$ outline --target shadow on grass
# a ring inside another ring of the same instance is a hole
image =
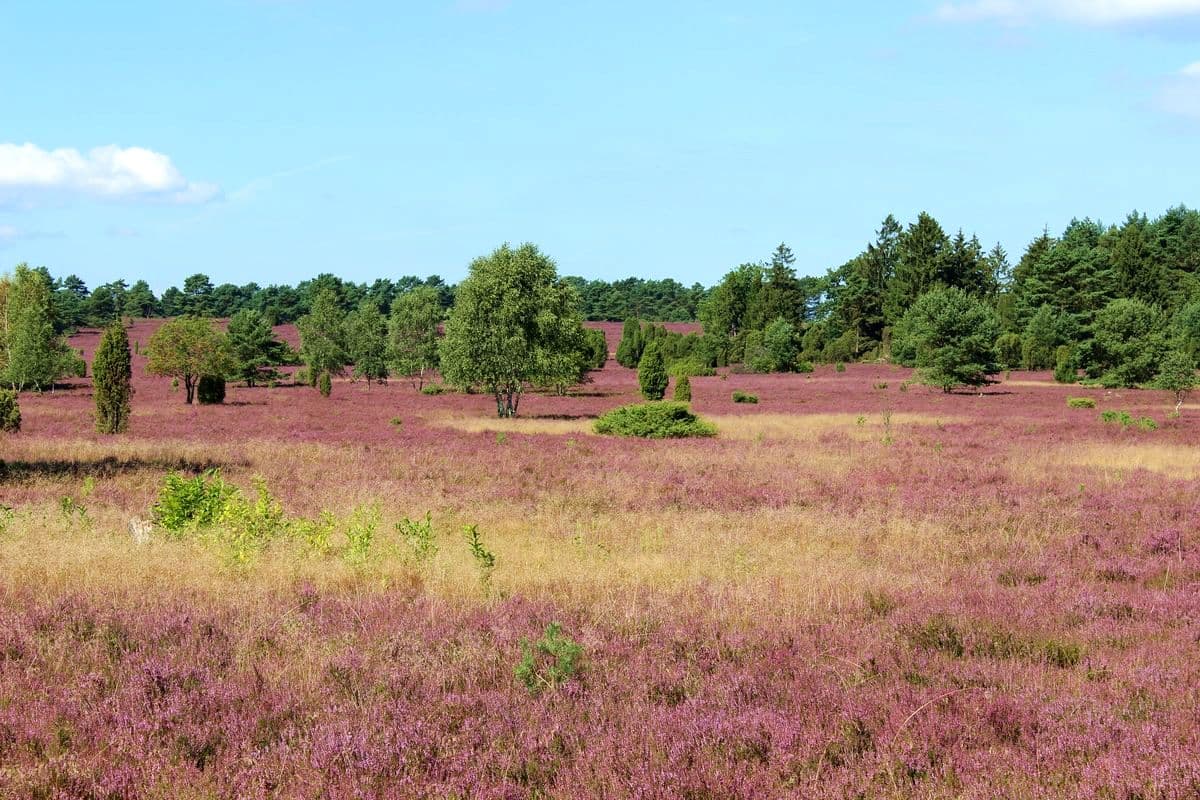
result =
[[[594,419],[598,418],[598,414],[532,414],[530,415],[520,415],[519,418],[530,420],[549,420],[572,421]]]
[[[0,484],[30,482],[38,479],[71,478],[110,478],[120,475],[146,471],[196,473],[231,466],[246,466],[247,462],[221,462],[206,459],[196,460],[183,458],[171,459],[123,459],[113,456],[88,460],[78,459],[66,459],[27,461],[18,460],[12,461],[0,460]]]

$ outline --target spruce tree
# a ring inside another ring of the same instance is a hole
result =
[[[127,333],[121,324],[112,324],[104,331],[94,356],[92,368],[95,404],[95,424],[98,432],[108,434],[120,433],[127,429],[131,411],[130,400],[132,392],[131,381],[131,356]]]

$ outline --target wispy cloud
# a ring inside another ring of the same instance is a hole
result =
[[[0,249],[10,246],[18,242],[36,239],[44,239],[63,238],[63,234],[41,231],[33,231],[19,228],[10,224],[0,224]]]
[[[105,200],[136,200],[198,205],[220,196],[220,187],[210,183],[193,182],[186,179],[168,156],[142,147],[100,146],[84,153],[74,148],[44,149],[29,142],[22,144],[0,142],[0,195],[6,195],[10,201],[29,202],[36,197],[72,195]]]
[[[1156,95],[1154,105],[1163,112],[1195,121],[1200,121],[1200,61],[1188,65],[1166,79]]]
[[[1057,20],[1097,26],[1148,23],[1200,15],[1200,0],[948,0],[936,9],[935,16],[941,20],[957,22],[996,21],[1011,24],[1025,24],[1043,19]]]

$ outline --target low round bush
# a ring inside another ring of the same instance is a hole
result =
[[[1068,407],[1076,409],[1094,409],[1096,406],[1096,402],[1093,398],[1085,397],[1069,397],[1067,400]]]
[[[677,402],[656,401],[625,406],[607,412],[597,419],[594,425],[595,432],[599,434],[629,436],[655,439],[703,436],[714,436],[717,432],[715,426],[701,419],[691,412],[685,403]]]
[[[757,404],[759,400],[758,396],[738,390],[732,393],[732,399],[734,403],[747,404]]]
[[[220,404],[224,402],[226,394],[226,381],[224,377],[218,376],[201,376],[197,386],[197,398],[200,404],[204,405],[211,404]]]

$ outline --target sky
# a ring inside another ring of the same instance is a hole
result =
[[[1044,226],[1059,232],[1075,216],[1119,223],[1134,208],[1154,216],[1174,205],[1200,206],[1200,0],[892,0],[885,2],[538,0],[215,0],[100,3],[0,0],[0,273],[23,261],[98,283],[145,278],[158,291],[200,271],[217,283],[294,283],[325,271],[356,282],[412,274],[461,280],[471,260],[507,242],[532,241],[557,261],[560,273],[613,280],[631,275],[712,284],[736,264],[765,259],[781,240],[794,249],[800,274],[820,274],[858,254],[889,212],[906,224],[923,210],[1017,256]]]

